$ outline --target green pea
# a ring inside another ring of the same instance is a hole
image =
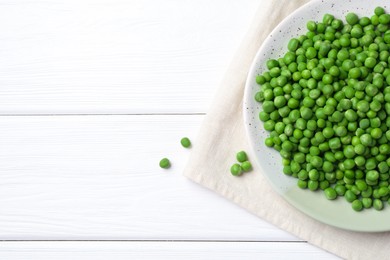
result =
[[[241,167],[244,172],[247,172],[251,170],[252,169],[252,165],[249,161],[245,161],[241,163]]]
[[[335,135],[340,136],[338,137],[343,137],[347,135],[348,132],[345,126],[339,125],[341,126],[337,126],[335,130]]]
[[[273,100],[274,96],[273,90],[271,89],[265,89],[263,92],[264,101],[265,100],[269,101]]]
[[[257,92],[255,96],[255,100],[258,102],[260,102],[264,101],[264,92],[262,91],[258,91],[260,92]]]
[[[337,184],[336,186],[335,184],[334,190],[336,191],[337,195],[341,196],[345,196],[344,195],[346,191],[347,190],[345,186]]]
[[[351,42],[349,37],[346,35],[342,35],[339,40],[340,44],[342,47],[346,47],[350,46]]]
[[[300,114],[299,110],[295,110],[297,109],[293,110],[290,112],[288,118],[292,121],[290,122],[295,122],[300,118]]]
[[[384,8],[380,7],[376,7],[374,10],[375,15],[379,16],[378,17],[383,14],[385,14],[385,12]]]
[[[323,22],[325,25],[329,25],[333,22],[334,18],[334,16],[330,14],[325,14],[323,17]]]
[[[298,180],[298,184],[297,182],[299,188],[304,189],[306,189],[308,185],[308,182],[304,180]]]
[[[314,32],[316,30],[317,26],[315,22],[313,21],[308,21],[307,24],[307,29],[310,31]]]
[[[298,129],[294,129],[293,133],[293,137],[297,139],[298,139],[298,140],[303,138],[303,134],[302,130]]]
[[[341,142],[339,138],[337,137],[333,138],[329,140],[329,145],[331,149],[335,150],[341,147]]]
[[[311,75],[315,80],[319,80],[322,79],[322,78],[324,74],[323,70],[321,68],[317,67],[313,69],[310,74],[311,74]]]
[[[308,188],[312,191],[314,191],[318,189],[319,187],[319,182],[314,180],[309,180],[308,183]]]
[[[335,132],[333,129],[334,128],[329,127],[325,127],[327,128],[324,128],[322,132],[324,137],[328,139],[334,136]]]
[[[311,47],[307,48],[307,49],[305,53],[305,56],[309,59],[314,59],[312,58],[316,57],[317,53],[317,51],[314,47]]]
[[[382,187],[380,187],[378,191],[378,193],[380,197],[384,197],[388,195],[390,191],[388,187],[386,186]]]
[[[370,104],[370,109],[373,111],[378,112],[381,108],[381,103],[379,101],[375,100],[373,100]]]
[[[360,138],[361,144],[365,145],[366,146],[371,146],[373,141],[372,136],[368,134],[363,134]]]
[[[286,141],[282,143],[282,149],[287,152],[291,152],[294,148],[293,144],[289,141]]]
[[[301,130],[308,130],[306,129],[307,123],[307,121],[306,120],[302,118],[298,118],[295,124],[296,128],[300,129]]]
[[[363,207],[367,209],[372,207],[372,199],[370,198],[362,198],[362,201]]]
[[[303,107],[300,109],[301,117],[306,120],[312,119],[311,118],[313,114],[312,110],[311,109],[306,107]]]
[[[318,171],[314,169],[313,169],[309,171],[308,174],[310,180],[317,181],[319,179],[320,175]]]
[[[373,205],[374,209],[378,210],[378,211],[382,210],[384,206],[382,201],[379,199],[374,199],[373,201]]]
[[[297,50],[300,44],[298,39],[294,38],[293,38],[289,41],[288,46],[289,51],[292,51],[293,52]]]
[[[243,163],[241,162],[247,161],[248,158],[246,152],[244,151],[239,151],[236,155],[236,157],[237,161]]]
[[[326,180],[322,180],[324,181],[320,181],[320,185],[319,186],[321,190],[323,190],[327,189],[330,185],[328,181]]]
[[[374,170],[371,170],[367,172],[366,175],[366,180],[373,182],[378,180],[379,176],[379,173],[378,172]]]
[[[313,156],[311,160],[311,163],[314,167],[318,169],[322,167],[323,162],[322,158],[321,158],[318,156]]]
[[[345,117],[348,121],[352,122],[356,121],[358,117],[355,111],[351,109],[348,109],[345,113]]]
[[[180,141],[182,146],[186,148],[189,148],[191,145],[191,140],[190,142],[189,138],[185,137],[180,140],[182,141]]]
[[[357,197],[351,190],[350,190],[348,190],[346,191],[344,196],[347,201],[351,203],[358,198]]]
[[[389,23],[390,23],[390,15],[388,14],[381,14],[379,17],[379,23],[381,24],[385,24],[385,25]]]
[[[276,77],[278,77],[281,73],[281,69],[278,67],[273,67],[273,68],[269,70],[269,73],[272,78],[270,82],[270,84],[272,84],[272,80],[275,79],[276,81]]]
[[[356,166],[361,167],[363,167],[365,165],[366,161],[364,157],[362,156],[358,156],[354,158],[354,163],[355,161]]]
[[[330,188],[326,188],[324,191],[324,193],[327,199],[329,200],[333,200],[337,198],[337,193],[334,188],[328,187]]]
[[[353,169],[355,166],[356,165],[354,160],[352,159],[347,159],[343,162],[344,164],[344,168],[348,170],[351,169]]]
[[[305,154],[300,152],[296,153],[294,155],[294,161],[295,161],[301,164],[305,162]]]
[[[270,101],[264,101],[263,104],[263,111],[267,113],[270,113],[275,110],[274,102]]]
[[[323,23],[317,23],[317,32],[319,33],[323,33],[325,31],[326,27],[327,26]]]
[[[359,38],[362,37],[363,33],[363,31],[361,27],[357,25],[356,27],[356,25],[352,27],[351,32],[351,36],[355,38]]]
[[[231,174],[234,176],[240,176],[242,173],[242,169],[240,165],[236,163],[232,165],[230,169]]]
[[[288,164],[287,166],[284,166],[283,169],[283,173],[286,175],[291,176],[292,174],[291,168]]]
[[[342,22],[340,19],[334,19],[331,23],[332,28],[336,29],[337,30],[342,28],[343,27],[343,23]]]
[[[256,83],[260,85],[262,85],[266,82],[266,78],[262,75],[257,75],[256,78]]]
[[[382,135],[382,130],[379,128],[374,128],[372,129],[370,135],[371,133],[372,138],[377,139],[379,139]]]
[[[323,111],[325,115],[329,116],[333,114],[335,110],[335,107],[331,105],[325,105]]]
[[[284,115],[287,115],[290,111],[288,107],[284,107],[278,110],[276,110],[270,113],[270,119],[274,121],[276,121],[281,117]]]
[[[273,68],[280,66],[279,65],[278,61],[274,59],[271,59],[267,61],[266,64],[267,68],[270,70]]]
[[[357,199],[353,201],[351,205],[353,210],[357,211],[361,211],[363,209],[363,205],[362,201],[361,201]]]
[[[369,158],[365,160],[367,161],[366,162],[365,166],[367,170],[372,170],[376,168],[377,166],[377,160],[374,158]]]
[[[314,107],[315,103],[315,102],[312,98],[308,97],[305,97],[303,100],[303,105],[310,108]]]
[[[269,137],[265,139],[265,145],[268,147],[273,147],[275,143],[274,138]]]
[[[274,101],[274,105],[276,108],[280,108],[285,106],[287,102],[286,98],[283,96],[279,96],[275,97]]]
[[[366,67],[371,69],[375,67],[376,63],[376,59],[372,57],[368,57],[365,61],[364,63],[364,67],[365,65]]]
[[[367,190],[368,187],[365,181],[363,180],[356,180],[355,185],[356,183],[356,188],[357,186],[358,190],[363,191]]]
[[[364,191],[361,192],[361,196],[364,198],[368,198],[372,196],[372,190],[371,186],[367,186],[369,187]]]
[[[159,165],[160,167],[166,169],[170,168],[171,165],[169,159],[165,158],[164,158],[160,160]]]

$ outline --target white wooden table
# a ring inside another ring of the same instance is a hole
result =
[[[181,173],[190,152],[180,147],[179,139],[186,135],[194,141],[200,125],[225,70],[249,25],[256,9],[261,2],[256,0],[200,0],[196,1],[114,0],[28,1],[0,0],[0,241],[0,259],[270,259],[334,259],[337,258],[263,221],[215,194],[185,179]],[[171,158],[173,167],[168,171],[158,168],[158,161],[165,156]]]

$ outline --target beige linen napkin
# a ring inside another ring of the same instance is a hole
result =
[[[272,190],[270,185],[257,167],[253,171],[238,178],[233,176],[229,173],[231,164],[235,161],[235,153],[240,150],[250,151],[243,123],[242,106],[245,81],[252,61],[263,40],[281,20],[308,0],[262,0],[252,25],[231,64],[223,80],[212,105],[204,121],[184,174],[188,178],[218,193],[265,220],[282,229],[287,231],[308,242],[344,258],[351,259],[390,259],[390,232],[378,233],[363,233],[347,231],[323,224],[305,215],[293,207]],[[254,164],[255,158],[249,154]]]

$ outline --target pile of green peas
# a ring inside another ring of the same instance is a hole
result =
[[[236,154],[236,158],[239,163],[236,163],[231,166],[230,171],[233,176],[238,176],[242,175],[243,172],[248,172],[252,170],[252,164],[249,162],[248,157],[245,151],[240,151]]]
[[[390,68],[390,15],[381,7],[376,7],[371,17],[359,17],[354,13],[348,13],[345,18],[346,23],[330,14],[324,14],[322,22],[308,21],[306,34],[290,40],[287,47],[288,51],[283,57],[266,61],[267,70],[256,77],[256,82],[261,86],[254,98],[263,105],[259,116],[260,120],[264,122],[264,129],[271,132],[265,141],[266,146],[279,150],[282,160],[284,174],[297,178],[299,187],[313,191],[323,190],[325,197],[331,201],[342,195],[356,212],[372,207],[377,210],[383,210],[386,201],[390,203],[389,169],[390,165]]]

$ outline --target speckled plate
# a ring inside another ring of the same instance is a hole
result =
[[[322,192],[312,192],[308,190],[303,190],[297,187],[297,179],[283,175],[282,171],[281,158],[278,152],[265,146],[264,141],[267,135],[262,123],[258,118],[261,106],[253,99],[259,88],[255,81],[255,76],[264,71],[266,60],[277,57],[281,57],[287,50],[286,46],[289,40],[306,32],[306,22],[310,20],[321,21],[324,14],[329,13],[344,20],[345,15],[349,12],[354,12],[361,16],[372,16],[375,6],[382,6],[390,13],[390,2],[383,0],[368,1],[364,0],[314,0],[295,11],[280,23],[267,38],[259,50],[253,62],[247,79],[244,100],[244,120],[249,140],[257,158],[258,166],[276,191],[291,204],[306,214],[317,220],[330,225],[349,230],[367,232],[381,232],[390,230],[390,206],[386,205],[384,211],[377,211],[373,209],[357,212],[353,211],[350,204],[342,197],[334,201],[330,201],[325,198]]]

